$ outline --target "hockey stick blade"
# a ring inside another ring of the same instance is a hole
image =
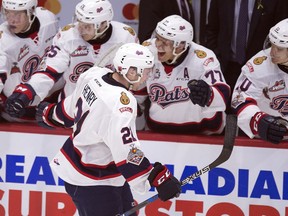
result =
[[[226,125],[224,139],[224,144],[221,152],[217,159],[207,166],[187,177],[181,181],[181,186],[183,186],[194,180],[202,175],[207,172],[218,166],[226,161],[230,158],[234,145],[236,136],[237,128],[237,117],[236,115],[228,114],[226,120]],[[119,216],[128,216],[139,210],[144,207],[148,204],[153,202],[158,199],[158,194],[157,194],[153,196],[140,203],[136,206],[127,211],[123,214]]]

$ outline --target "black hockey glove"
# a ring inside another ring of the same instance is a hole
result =
[[[33,101],[36,94],[33,88],[28,84],[21,84],[17,86],[10,97],[8,97],[5,103],[5,110],[10,116],[20,118],[18,117],[22,117],[25,113],[25,109]]]
[[[280,143],[282,141],[284,136],[287,131],[288,122],[284,119],[280,117],[275,117],[267,114],[263,112],[257,112],[252,118],[250,122],[250,126],[254,134],[257,134],[263,139],[273,143],[276,144]]]
[[[51,104],[47,102],[41,102],[38,106],[36,110],[36,120],[39,126],[49,129],[53,129],[56,127],[62,127],[62,125],[55,121],[52,117],[54,109],[56,105],[55,103]]]
[[[192,79],[194,80],[190,80],[187,85],[190,90],[190,92],[189,96],[193,104],[197,104],[201,106],[202,107],[209,106],[211,103],[213,99],[213,92],[212,88],[204,81],[202,80],[198,80]]]
[[[150,185],[155,187],[158,192],[158,196],[162,201],[166,201],[170,199],[175,197],[179,197],[179,196],[181,192],[181,185],[179,181],[173,176],[167,168],[167,167],[158,162],[154,163],[154,168],[151,172],[148,178]]]

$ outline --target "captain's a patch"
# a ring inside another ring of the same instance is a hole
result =
[[[132,147],[132,150],[131,148],[129,154],[128,152],[127,162],[130,163],[134,164],[135,165],[139,165],[142,161],[144,157],[144,153],[139,149],[136,147]]]

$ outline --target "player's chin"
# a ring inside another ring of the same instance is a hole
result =
[[[15,33],[15,34],[20,33],[20,29],[15,26],[10,25],[9,28],[10,32]]]
[[[83,34],[81,35],[83,39],[83,40],[88,41],[93,39],[93,36],[87,34]]]
[[[165,62],[167,60],[165,54],[167,53],[163,52],[158,52],[157,57],[158,55],[158,60],[161,62]]]
[[[272,56],[271,60],[273,64],[281,64],[283,62],[277,58],[273,58]]]

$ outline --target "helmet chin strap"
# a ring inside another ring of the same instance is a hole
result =
[[[173,52],[174,57],[172,61],[170,62],[165,62],[170,65],[174,64],[179,57],[187,50],[187,47],[184,48],[181,52],[177,54],[176,51],[176,47],[174,47]]]
[[[97,31],[98,31],[97,27],[95,27],[95,36],[91,39],[93,40],[98,38],[106,32],[109,27],[109,22],[106,27],[102,32],[98,33]]]
[[[28,31],[29,31],[36,17],[35,14],[31,20],[31,17],[32,13],[30,13],[27,9],[27,15],[29,19],[29,24],[27,28],[20,33],[24,33]]]
[[[282,65],[287,66],[288,66],[288,60],[284,63],[282,63]]]

